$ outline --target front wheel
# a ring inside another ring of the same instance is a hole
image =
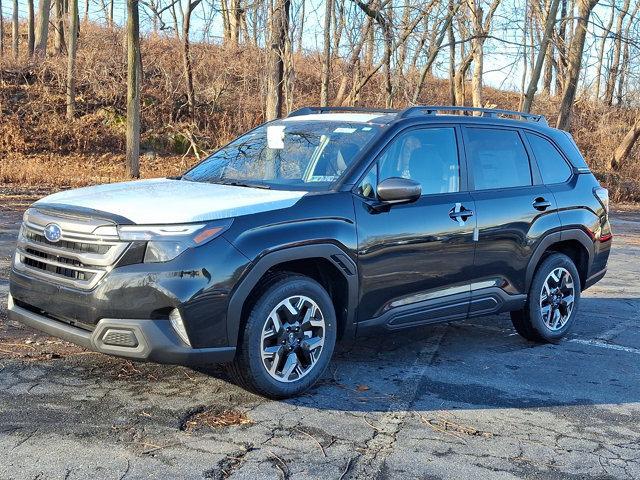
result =
[[[520,311],[511,312],[512,323],[518,333],[529,340],[541,342],[557,342],[568,333],[574,323],[581,292],[580,277],[573,261],[566,255],[559,253],[553,253],[546,257],[539,266],[534,275],[525,307]]]
[[[320,284],[310,278],[295,274],[284,274],[274,278],[263,287],[256,302],[247,319],[236,357],[230,368],[230,373],[241,386],[270,398],[284,398],[297,395],[308,389],[320,378],[330,361],[336,341],[337,332],[336,315],[330,296]]]

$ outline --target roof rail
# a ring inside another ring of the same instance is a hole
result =
[[[437,115],[441,112],[459,112],[463,115],[473,112],[477,112],[481,113],[483,117],[499,118],[510,117],[514,119],[538,123],[548,126],[546,118],[542,115],[532,114],[516,111],[484,108],[457,106],[412,106],[403,110],[398,114],[398,118],[404,118],[422,114],[427,115]]]
[[[288,114],[286,118],[304,115],[315,114],[338,112],[351,113],[381,113],[385,114],[398,113],[398,110],[391,109],[377,108],[352,107],[332,106],[320,107],[316,105],[311,107],[303,107]]]

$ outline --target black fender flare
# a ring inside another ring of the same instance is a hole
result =
[[[584,231],[578,228],[563,230],[546,235],[539,243],[527,265],[525,284],[526,292],[528,292],[536,269],[545,251],[554,244],[562,241],[575,240],[585,247],[588,254],[587,271],[587,276],[592,264],[594,255],[594,240]]]
[[[322,258],[328,260],[341,272],[348,284],[348,293],[347,320],[344,331],[344,338],[355,335],[355,315],[358,299],[358,284],[357,265],[347,254],[344,250],[334,244],[313,244],[309,245],[287,247],[267,253],[258,258],[250,269],[234,289],[230,298],[227,311],[227,334],[229,346],[236,346],[238,341],[243,307],[248,296],[263,276],[269,269],[278,264],[295,260],[300,260],[316,258]]]

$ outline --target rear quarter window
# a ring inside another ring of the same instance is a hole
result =
[[[571,169],[563,157],[554,145],[548,140],[538,135],[526,131],[526,136],[541,172],[542,179],[545,184],[552,184],[565,182],[571,176]]]

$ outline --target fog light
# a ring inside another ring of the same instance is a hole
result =
[[[170,314],[169,317],[172,326],[175,331],[183,341],[186,345],[187,344],[190,348],[191,346],[183,321],[178,309],[173,309]]]

